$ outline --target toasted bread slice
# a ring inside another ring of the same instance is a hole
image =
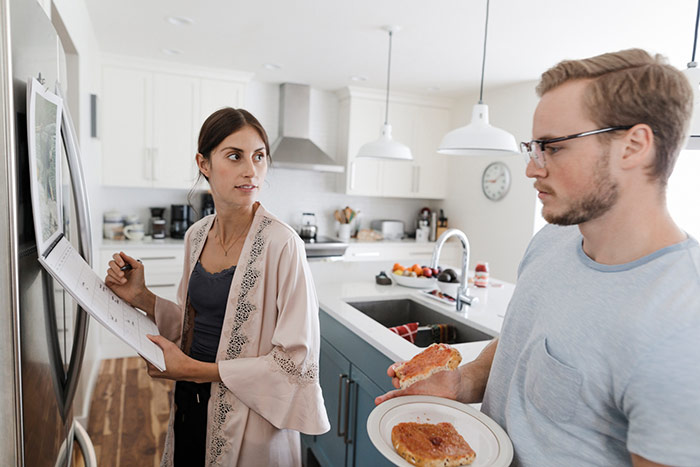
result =
[[[398,453],[411,464],[421,467],[453,467],[471,464],[477,455],[460,434],[459,434],[451,423],[424,424],[408,422],[398,424],[392,428],[392,444]]]
[[[425,379],[429,377],[436,372],[456,369],[459,365],[461,361],[461,354],[455,349],[446,344],[432,344],[423,351],[415,356],[410,360],[401,364],[397,365],[394,369],[396,375],[399,380],[400,388],[403,389],[418,381]]]

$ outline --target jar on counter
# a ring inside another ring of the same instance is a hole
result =
[[[109,211],[104,213],[103,218],[103,235],[105,239],[114,240],[124,240],[124,217],[119,211]]]
[[[475,286],[484,288],[488,286],[489,278],[489,268],[487,262],[477,263],[475,268],[474,283]]]

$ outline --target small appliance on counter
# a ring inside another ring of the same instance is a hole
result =
[[[404,236],[404,225],[403,221],[397,220],[373,220],[370,224],[371,229],[379,231],[382,235],[385,240],[401,240]]]
[[[299,232],[300,237],[303,239],[312,239],[316,238],[317,233],[318,229],[316,223],[316,218],[315,213],[306,212],[302,214],[302,220]]]
[[[215,213],[215,207],[213,197],[210,193],[204,193],[202,201],[202,217],[204,217]]]
[[[431,212],[429,208],[424,208],[420,211],[417,223],[417,227],[415,237],[417,242],[426,242],[429,240],[430,232],[430,224]]]
[[[170,234],[173,239],[184,239],[186,231],[192,223],[191,219],[192,217],[192,210],[190,205],[171,205],[171,223]]]
[[[151,234],[153,239],[164,239],[166,235],[166,222],[164,218],[164,215],[166,208],[158,207],[150,207],[151,215],[150,223],[151,227]]]

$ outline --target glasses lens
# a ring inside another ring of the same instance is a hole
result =
[[[532,150],[531,155],[532,160],[535,162],[536,166],[540,168],[544,168],[545,164],[544,152],[543,151],[540,144],[535,142],[531,142],[531,146]]]
[[[520,145],[520,151],[526,164],[528,164],[530,160],[531,156],[530,155],[530,143],[525,142],[521,142]]]

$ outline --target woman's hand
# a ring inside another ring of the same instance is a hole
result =
[[[160,335],[146,335],[150,340],[160,347],[163,351],[166,370],[162,372],[149,362],[146,362],[149,376],[156,378],[168,379],[178,381],[191,381],[199,383],[221,381],[218,370],[218,364],[203,362],[193,359],[182,352],[180,348],[172,342]]]
[[[144,266],[137,260],[129,256],[122,252],[113,254],[113,260],[109,261],[109,266],[105,280],[105,284],[118,296],[128,303],[145,311],[149,316],[153,316],[155,305],[155,296],[145,287],[144,270]],[[131,269],[127,271],[122,271],[121,268],[126,265],[130,265]]]
[[[183,353],[179,347],[169,340],[159,335],[146,335],[150,340],[160,347],[163,351],[166,370],[162,372],[149,362],[147,362],[149,376],[156,378],[168,379],[177,381],[191,380],[188,376],[188,369],[195,361],[191,358]]]

